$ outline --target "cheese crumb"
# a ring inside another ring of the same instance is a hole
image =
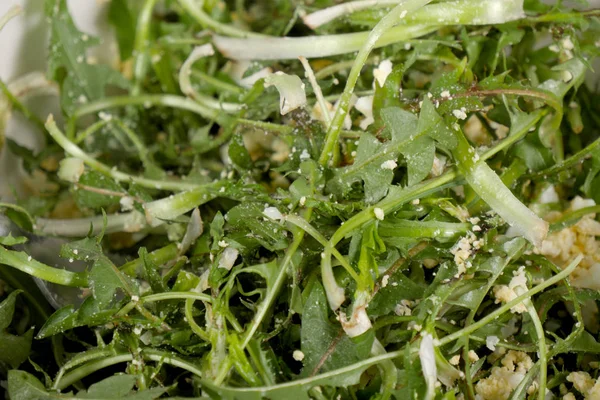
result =
[[[596,214],[587,214],[575,224],[559,231],[549,234],[540,247],[533,252],[546,256],[557,265],[564,267],[575,257],[580,254],[584,257],[571,276],[571,283],[577,287],[596,290],[600,289],[600,239],[600,222],[596,221]],[[595,201],[577,196],[572,201],[567,211],[574,211],[591,206],[595,206]],[[561,217],[563,213],[553,213],[552,218],[548,217],[550,221]]]
[[[379,87],[383,87],[387,78],[390,74],[392,72],[393,66],[392,62],[388,59],[381,61],[378,67],[373,70],[373,74],[375,79],[379,86]]]
[[[304,353],[302,351],[298,350],[294,350],[293,355],[294,360],[299,361],[303,361],[303,360],[305,357]]]
[[[470,362],[473,363],[479,360],[479,356],[477,354],[474,350],[470,350],[468,353],[468,357]]]
[[[510,396],[511,392],[519,385],[533,365],[533,361],[526,353],[510,350],[501,362],[502,367],[493,367],[490,376],[481,380],[477,383],[475,388],[478,400],[507,400]]]
[[[455,366],[459,364],[460,360],[460,355],[458,354],[449,359],[449,362],[450,364]]]
[[[381,164],[381,168],[387,170],[393,170],[398,166],[396,161],[394,160],[387,160]]]
[[[384,288],[388,285],[389,279],[389,275],[383,275],[381,283],[381,287]]]
[[[444,98],[449,98],[450,96],[450,92],[448,90],[444,90],[446,91],[441,92],[441,97]]]
[[[395,314],[399,316],[410,316],[412,315],[412,311],[410,307],[413,303],[411,301],[407,300],[401,300],[399,304],[397,304],[394,310]]]
[[[374,212],[375,216],[378,220],[383,221],[385,217],[385,215],[384,211],[380,208],[376,208],[378,207],[374,208]]]
[[[463,108],[459,110],[457,109],[452,111],[453,115],[457,118],[461,120],[465,120],[467,117],[466,110]]]
[[[495,286],[493,290],[494,295],[496,298],[496,304],[501,302],[506,303],[511,301],[517,297],[523,292],[527,291],[527,279],[525,275],[524,265],[519,270],[513,273],[513,277],[508,286],[504,285]],[[522,302],[511,308],[511,312],[520,314],[528,311],[525,304]]]
[[[496,336],[490,336],[486,337],[486,347],[491,350],[493,351],[497,348],[495,347],[500,341],[500,339]]]

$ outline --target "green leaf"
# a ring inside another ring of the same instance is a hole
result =
[[[9,219],[22,229],[32,233],[35,222],[33,218],[26,209],[15,204],[9,203],[0,203],[0,210],[2,210]]]
[[[48,74],[49,78],[58,82],[62,88],[61,104],[66,113],[70,114],[79,105],[105,97],[106,88],[111,84],[125,89],[129,87],[129,82],[118,72],[105,65],[87,63],[87,50],[100,42],[96,39],[80,32],[75,25],[69,13],[66,0],[46,0],[46,14],[49,19],[51,28],[50,47],[48,66]]]
[[[318,372],[326,372],[347,366],[366,358],[369,354],[374,338],[372,330],[359,337],[351,339],[346,335],[340,325],[331,323],[329,319],[329,308],[324,290],[320,282],[316,282],[312,287],[305,304],[302,317],[301,340],[301,349],[305,356],[303,361],[304,365],[302,374],[304,377],[311,376]]]
[[[425,136],[416,139],[403,148],[402,153],[404,155],[408,168],[408,185],[411,186],[420,182],[429,175],[433,165],[435,156],[435,148],[434,141],[430,138]]]
[[[48,400],[53,399],[78,400],[82,399],[93,400],[127,399],[140,400],[153,400],[159,398],[166,390],[166,388],[152,388],[137,392],[133,392],[133,387],[137,378],[135,375],[116,375],[105,379],[90,386],[87,391],[81,391],[75,395],[71,393],[61,394],[54,392],[48,392],[40,381],[32,375],[26,372],[17,370],[11,370],[8,374],[8,389],[9,395],[12,400]]]
[[[27,360],[30,354],[33,336],[33,329],[27,330],[27,332],[20,336],[13,335],[8,333],[0,333],[0,361],[9,365],[13,368],[18,368],[21,364]]]
[[[22,292],[19,290],[14,290],[0,305],[0,362],[8,364],[13,368],[17,368],[21,364],[29,357],[33,335],[33,330],[29,330],[21,336],[13,335],[5,331],[12,323],[14,313],[17,295]]]
[[[85,398],[104,397],[108,397],[117,398],[124,397],[132,391],[136,381],[136,376],[130,375],[115,375],[94,384],[89,387],[86,394],[81,397]]]
[[[248,169],[252,168],[252,160],[250,155],[244,144],[243,136],[241,134],[237,134],[232,137],[232,139],[229,145],[228,153],[233,163],[237,165],[240,169]]]
[[[590,333],[585,330],[583,330],[580,335],[578,335],[576,339],[570,343],[567,351],[572,352],[582,352],[591,354],[593,353],[597,354],[600,353],[600,345],[597,341]]]
[[[63,245],[60,253],[61,257],[68,259],[88,261],[93,263],[88,279],[89,286],[93,291],[93,296],[97,302],[97,306],[100,310],[110,304],[114,299],[116,292],[120,289],[126,294],[131,294],[136,287],[133,281],[122,273],[103,252],[100,242],[102,238],[102,234],[96,237],[89,237]]]
[[[87,208],[98,209],[113,206],[119,204],[120,198],[119,196],[112,195],[112,193],[126,193],[122,187],[109,177],[106,176],[95,171],[86,171],[79,179],[78,183],[82,185],[97,189],[98,189],[98,192],[89,190],[83,187],[81,187],[73,191],[74,197],[77,203],[80,208]],[[100,192],[105,191],[105,193]]]
[[[265,207],[264,203],[244,203],[234,207],[227,212],[227,231],[232,237],[237,242],[247,247],[253,248],[259,245],[271,251],[281,250],[287,248],[289,241],[286,235],[286,229],[281,225],[267,218],[263,213]]]
[[[36,378],[32,375],[24,371],[16,370],[12,370],[8,372],[8,394],[12,400],[41,400],[50,399],[50,397],[47,393],[43,384]]]
[[[11,233],[9,233],[8,236],[1,236],[0,239],[0,245],[8,246],[12,246],[25,243],[28,241],[27,237],[21,236],[13,237]]]
[[[388,284],[377,292],[369,304],[367,311],[370,317],[374,317],[384,315],[394,311],[395,307],[403,300],[414,300],[422,297],[424,293],[424,288],[416,283],[406,276],[399,270],[390,276],[388,280]]]
[[[365,200],[369,205],[377,202],[387,194],[389,185],[392,183],[393,175],[393,171],[389,169],[382,169],[380,165],[371,164],[361,175],[364,183]],[[375,137],[367,133],[363,133],[360,138],[355,163],[362,163],[368,161],[368,159],[382,150],[383,146]],[[398,156],[391,153],[389,159],[394,160]]]
[[[45,322],[35,338],[41,339],[62,333],[70,330],[76,327],[85,326],[95,326],[107,323],[111,320],[118,309],[103,309],[93,297],[87,297],[76,311],[72,305],[68,305],[54,312]]]
[[[144,270],[144,274],[146,279],[153,291],[153,292],[158,293],[166,291],[166,286],[164,283],[162,278],[159,273],[158,267],[155,262],[153,262],[146,248],[143,247],[139,249],[138,254],[139,258],[143,261]]]
[[[426,134],[435,140],[442,147],[448,150],[454,149],[457,144],[456,138],[436,109],[434,105],[428,97],[425,97],[421,106],[421,110],[419,117],[417,131],[420,134]]]
[[[121,61],[125,61],[131,57],[133,52],[136,33],[136,16],[130,10],[127,0],[111,0],[108,12],[108,19],[111,24],[115,28],[117,40],[119,47],[119,52]]]
[[[126,294],[131,294],[131,281],[116,268],[116,267],[107,257],[103,256],[96,260],[89,274],[89,284],[93,291],[93,295],[97,302],[100,308],[104,308],[114,301],[117,290],[121,289]]]

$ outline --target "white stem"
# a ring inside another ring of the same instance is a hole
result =
[[[499,24],[518,19],[524,17],[523,0],[456,0],[433,4],[409,14],[401,24],[383,34],[375,44],[375,48],[420,37],[437,30],[440,26],[461,24],[462,25],[478,25]],[[300,37],[271,37],[240,39],[236,38],[230,38],[218,35],[214,37],[214,44],[222,54],[231,59],[240,60],[262,60],[295,59],[301,56],[308,58],[326,57],[354,52],[360,50],[369,36],[370,31],[345,34]],[[396,0],[392,5],[403,3]]]
[[[206,44],[195,48],[185,61],[179,71],[179,83],[181,91],[187,96],[190,97],[199,103],[212,108],[230,113],[238,112],[244,108],[244,104],[230,103],[223,103],[209,96],[203,95],[194,90],[190,78],[192,65],[197,61],[202,58],[214,55],[214,50],[211,44]]]
[[[329,304],[332,310],[337,310],[345,300],[345,294],[344,289],[339,286],[335,278],[331,264],[331,251],[326,247],[325,250],[322,254],[321,272],[323,284],[324,286]]]
[[[275,37],[240,39],[216,35],[213,40],[216,47],[225,57],[236,60],[265,60],[296,59],[301,56],[308,58],[318,58],[355,52],[360,50],[369,35],[369,32],[358,32],[356,33],[300,37]],[[422,36],[436,30],[436,26],[422,25],[414,25],[412,26],[398,26],[382,36],[376,44],[376,48]]]
[[[477,162],[472,170],[465,174],[466,180],[477,194],[495,211],[511,226],[515,228],[517,232],[526,238],[536,246],[540,247],[549,230],[549,224],[540,218],[517,198],[514,195],[504,184],[498,176],[484,161]]]
[[[299,59],[303,66],[305,70],[306,76],[309,80],[314,92],[321,111],[326,123],[326,126],[329,127],[331,120],[331,116],[327,107],[327,104],[320,87],[317,81],[314,73],[307,59],[301,56]]]
[[[312,29],[315,29],[325,24],[345,15],[369,8],[380,7],[393,6],[401,2],[403,0],[358,0],[329,7],[315,12],[302,17],[303,22]]]

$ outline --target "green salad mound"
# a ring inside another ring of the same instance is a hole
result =
[[[600,53],[600,10],[590,9],[586,1],[496,0],[108,0],[103,3],[111,33],[101,40],[83,32],[70,15],[66,0],[44,0],[50,48],[46,71],[29,74],[12,82],[0,82],[0,148],[17,161],[0,175],[10,189],[0,200],[0,212],[15,229],[0,238],[0,383],[10,399],[153,399],[164,398],[263,399],[466,399],[475,400],[538,399],[600,399],[600,163],[600,94],[593,66]],[[34,150],[4,131],[12,115],[30,122],[19,135],[37,137],[43,144]],[[61,237],[52,263],[27,250],[51,237]],[[51,95],[59,105],[53,115],[42,114],[26,99]],[[68,288],[77,294],[72,301],[55,300]],[[0,19],[0,27],[20,13],[16,7]],[[111,51],[98,55],[100,42]]]

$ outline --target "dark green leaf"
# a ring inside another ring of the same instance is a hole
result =
[[[374,337],[372,330],[357,338],[351,339],[346,335],[339,324],[330,323],[328,312],[329,308],[323,287],[318,282],[313,285],[304,307],[303,313],[301,335],[301,349],[305,356],[304,361],[303,376],[311,376],[318,372],[325,372],[344,367],[352,364],[367,357],[370,351]]]

